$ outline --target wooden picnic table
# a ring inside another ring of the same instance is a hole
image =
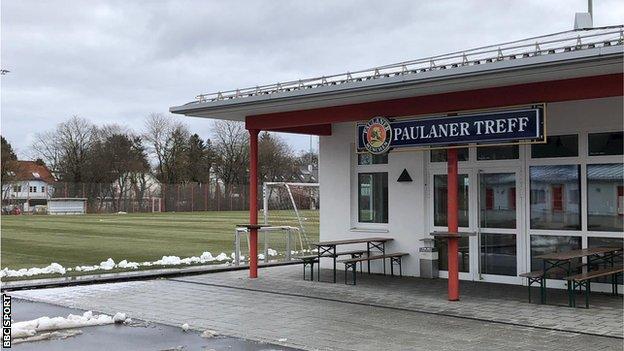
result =
[[[367,256],[370,256],[371,249],[379,250],[385,256],[385,243],[394,239],[386,237],[368,237],[366,238],[361,238],[326,241],[324,241],[312,244],[317,247],[317,255],[319,262],[319,268],[317,271],[317,278],[320,282],[320,261],[321,257],[329,257],[333,258],[333,282],[336,283],[336,260],[337,256],[336,247],[340,245],[360,244],[365,243],[367,244]],[[370,275],[370,261],[368,261],[368,272]],[[385,273],[385,263],[384,265],[384,275]]]
[[[619,247],[597,247],[595,248],[590,248],[544,254],[535,257],[535,259],[542,259],[543,285],[541,291],[541,302],[545,304],[546,278],[548,272],[558,269],[562,269],[566,272],[566,276],[572,276],[572,269],[571,260],[587,257],[587,263],[588,267],[595,263],[600,262],[613,266],[617,256],[621,256],[623,248]],[[569,302],[570,306],[573,305],[571,299]]]

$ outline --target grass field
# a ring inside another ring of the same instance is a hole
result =
[[[173,255],[183,257],[198,256],[205,251],[210,251],[215,256],[221,252],[229,254],[233,252],[234,230],[236,224],[248,222],[248,211],[222,211],[217,212],[151,213],[121,215],[115,214],[72,216],[51,216],[47,215],[35,216],[1,216],[1,266],[14,269],[46,266],[53,262],[69,267],[80,265],[95,265],[111,257],[117,262],[124,259],[137,262],[158,260],[165,255]],[[306,221],[309,239],[313,241],[318,239],[318,211],[303,211]],[[293,217],[286,213],[275,218],[291,217],[288,224],[282,220],[270,224],[295,225]]]

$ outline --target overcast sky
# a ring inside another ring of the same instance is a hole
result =
[[[56,124],[74,115],[86,118],[97,124],[118,123],[140,131],[147,115],[154,112],[167,113],[169,107],[189,102],[198,94],[355,70],[464,49],[572,29],[574,13],[586,11],[587,0],[487,1],[482,0],[430,1],[344,1],[181,1],[43,1],[1,0],[1,67],[11,72],[1,77],[1,132],[14,146],[22,158],[30,157],[29,148],[35,133],[54,128]],[[620,0],[594,0],[594,26],[620,24],[624,18],[624,2]],[[170,115],[172,119],[184,119],[193,131],[205,138],[210,135],[211,124],[209,120]],[[309,142],[308,137],[284,135],[295,150],[307,149]]]

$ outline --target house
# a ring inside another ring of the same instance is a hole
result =
[[[46,205],[52,194],[55,180],[51,172],[45,165],[32,161],[21,161],[10,161],[7,165],[7,175],[2,186],[2,201],[3,209],[10,210],[17,207],[24,212],[33,211],[35,206]]]

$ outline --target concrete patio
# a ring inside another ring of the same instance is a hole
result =
[[[172,325],[187,323],[198,330],[212,329],[226,335],[306,349],[340,350],[465,349],[477,350],[510,349],[514,350],[537,349],[562,350],[586,349],[589,345],[593,350],[622,348],[622,328],[624,324],[622,296],[592,293],[590,309],[564,307],[566,292],[559,290],[549,290],[549,305],[528,304],[526,287],[484,283],[461,282],[462,301],[449,303],[446,299],[446,280],[360,275],[356,286],[343,285],[340,272],[336,283],[302,281],[301,266],[284,266],[261,269],[259,279],[249,280],[246,271],[233,271],[166,279],[13,292],[13,296],[71,307],[110,313],[122,311],[135,318]],[[323,270],[323,279],[329,281],[332,272]]]

